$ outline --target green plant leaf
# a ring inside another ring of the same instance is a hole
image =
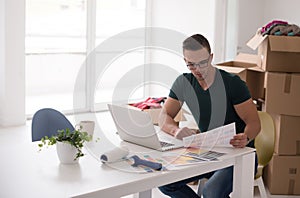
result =
[[[54,145],[59,141],[60,142],[65,142],[70,144],[76,148],[77,148],[77,150],[76,157],[73,159],[75,160],[79,158],[80,157],[84,156],[84,152],[83,154],[82,149],[83,147],[85,142],[88,142],[92,140],[92,136],[90,135],[86,132],[81,132],[81,128],[78,130],[71,131],[69,128],[65,128],[67,129],[62,129],[57,131],[57,134],[50,137],[46,136],[41,139],[41,143],[39,144],[38,145],[40,149],[45,146],[49,146]]]

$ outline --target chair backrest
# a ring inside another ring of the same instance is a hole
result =
[[[54,109],[48,108],[44,108],[39,110],[34,114],[32,121],[32,141],[36,141],[41,140],[42,137],[46,136],[50,137],[55,134],[56,134],[58,130],[69,128],[71,131],[75,130],[73,126],[67,118],[60,112]]]
[[[255,139],[255,146],[257,154],[258,160],[258,165],[263,167],[267,165],[271,159],[273,155],[275,142],[275,125],[273,120],[271,116],[266,112],[258,111],[259,119],[260,117],[261,126],[261,130],[260,132]]]

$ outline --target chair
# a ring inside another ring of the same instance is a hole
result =
[[[266,112],[258,111],[259,119],[260,117],[261,126],[261,130],[260,132],[255,139],[255,145],[258,161],[258,165],[257,172],[254,178],[254,186],[258,186],[261,198],[267,198],[267,194],[264,185],[262,178],[263,168],[268,164],[271,159],[273,155],[275,142],[275,127],[274,122],[271,116]],[[202,191],[204,183],[205,183],[205,179],[201,179],[200,181],[199,179],[198,187],[197,191],[198,195],[202,195]]]
[[[49,137],[57,133],[58,130],[69,128],[71,131],[75,130],[73,126],[67,118],[60,112],[54,109],[48,108],[44,108],[39,110],[34,114],[32,121],[32,141],[37,141],[41,140],[41,138],[45,136],[49,136]]]
[[[266,112],[258,111],[261,123],[261,132],[259,133],[255,139],[255,145],[258,161],[258,166],[256,176],[255,174],[254,186],[258,186],[259,191],[262,198],[267,198],[267,196],[266,192],[262,178],[263,168],[268,164],[271,159],[273,155],[275,142],[275,127],[274,122],[271,116]]]

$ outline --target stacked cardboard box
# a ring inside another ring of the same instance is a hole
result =
[[[258,66],[265,71],[266,76],[265,81],[265,97],[264,110],[272,115],[276,126],[276,139],[273,157],[266,169],[264,171],[264,179],[271,194],[277,194],[300,195],[300,105],[298,104],[300,100],[300,37],[280,36],[265,36],[255,35],[247,44],[254,49],[258,48]]]

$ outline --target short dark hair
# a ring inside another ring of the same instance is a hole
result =
[[[210,45],[208,41],[203,35],[199,34],[194,34],[183,41],[183,50],[194,50],[192,51],[203,49],[201,48],[206,48],[210,55],[211,52],[211,49]]]

